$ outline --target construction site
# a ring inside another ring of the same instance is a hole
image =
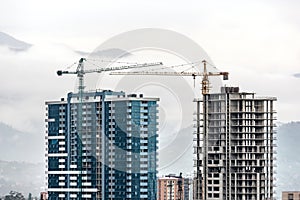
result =
[[[185,200],[189,199],[200,200],[215,200],[219,199],[228,200],[236,199],[241,200],[274,200],[275,177],[276,131],[275,125],[276,115],[274,108],[275,97],[258,97],[252,92],[241,92],[239,88],[225,86],[221,87],[219,92],[211,92],[209,88],[214,87],[210,81],[210,77],[222,77],[226,82],[229,72],[209,71],[207,67],[207,62],[203,59],[200,72],[183,71],[179,72],[169,71],[162,72],[153,70],[110,72],[127,69],[144,68],[164,65],[160,62],[139,64],[115,67],[91,69],[84,69],[84,63],[87,59],[81,58],[75,71],[58,71],[57,75],[73,74],[78,77],[78,93],[68,93],[67,100],[48,102],[46,124],[47,122],[46,138],[47,152],[46,156],[47,164],[47,186],[49,199],[132,199]],[[184,182],[182,176],[169,175],[162,179],[157,180],[158,120],[157,113],[159,109],[157,102],[159,97],[149,98],[139,94],[131,94],[127,95],[123,92],[105,91],[85,92],[84,77],[86,73],[100,73],[108,71],[112,75],[151,76],[188,76],[194,79],[198,76],[202,77],[201,82],[201,98],[195,98],[193,103],[196,109],[195,114],[194,133],[194,173],[191,181]],[[192,190],[192,198],[185,192]]]
[[[204,95],[202,99],[196,99],[197,108],[196,117],[197,118],[196,125],[195,150],[196,158],[194,164],[195,168],[194,187],[194,200],[211,199],[240,199],[244,200],[267,199],[274,199],[275,175],[275,139],[276,141],[274,124],[275,116],[274,105],[275,98],[260,97],[256,97],[254,93],[239,92],[239,88],[235,87],[222,87],[219,94]]]

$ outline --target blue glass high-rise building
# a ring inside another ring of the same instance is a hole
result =
[[[48,199],[146,199],[155,200],[157,193],[156,180],[157,182],[157,126],[157,98],[145,98],[141,95],[131,95],[125,96],[124,92],[101,91],[85,93],[83,102],[80,102],[78,94],[70,93],[67,95],[67,99],[46,102],[46,154]]]

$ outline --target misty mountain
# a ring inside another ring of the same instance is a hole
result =
[[[43,159],[33,159],[38,154],[44,155],[44,137],[41,135],[36,135],[19,131],[8,125],[0,122],[0,160],[9,160],[12,162],[4,161],[0,161],[0,196],[6,194],[11,190],[21,191],[26,196],[28,192],[34,193],[40,187],[44,186],[44,164],[34,164],[21,161],[28,160],[37,160],[36,163],[43,163]],[[300,122],[292,122],[288,123],[279,123],[277,138],[277,165],[278,165],[276,177],[277,190],[277,195],[280,196],[282,190],[299,190],[300,186],[299,180],[300,176],[299,170],[300,166],[300,156],[299,158],[300,147],[299,143],[300,139]],[[193,158],[192,142],[193,138],[193,127],[188,127],[175,134],[166,136],[160,134],[159,139],[162,147],[159,150],[159,174],[163,175],[171,173],[179,174],[181,171],[185,175],[192,172]],[[18,161],[13,163],[13,160]]]
[[[300,73],[297,73],[293,75],[295,76],[293,77],[300,78]]]
[[[164,141],[163,147],[159,148],[159,175],[166,175],[171,173],[174,174],[178,174],[182,171],[183,175],[190,174],[193,172],[193,127],[191,126],[186,128],[182,129],[177,133],[172,135],[169,139],[162,134],[160,134],[159,138],[160,142]]]
[[[74,52],[80,55],[85,57],[90,56],[95,58],[99,57],[100,58],[111,58],[111,59],[124,57],[129,56],[132,54],[124,50],[116,48],[110,48],[112,49],[108,49],[96,51],[90,53],[88,52],[80,51],[76,51]]]
[[[278,127],[277,142],[278,146],[277,151],[277,166],[278,164],[277,171],[277,190],[281,196],[281,191],[285,191],[298,190],[300,189],[300,181],[299,183],[300,175],[300,156],[299,158],[300,147],[299,143],[300,139],[300,122],[289,122],[291,123],[284,124]]]
[[[38,196],[41,191],[44,191],[45,182],[44,173],[44,164],[40,163],[36,164],[24,162],[9,162],[0,160],[0,197],[8,194],[11,190],[21,192],[26,198],[30,192],[34,196]]]
[[[5,46],[9,48],[10,50],[15,51],[25,51],[29,49],[32,45],[30,44],[17,39],[5,33],[1,32],[0,33],[0,46]]]
[[[44,133],[39,134],[27,133],[19,131],[10,126],[0,122],[0,160],[12,161],[16,161],[39,162],[43,162],[44,148]]]

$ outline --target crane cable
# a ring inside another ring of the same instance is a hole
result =
[[[195,61],[197,62],[193,62],[182,64],[176,65],[161,67],[163,68],[150,69],[149,71],[161,70],[166,69],[173,69],[179,67],[190,65],[195,64],[203,61]]]
[[[139,63],[133,62],[122,62],[118,61],[106,60],[98,60],[96,61],[111,63],[126,64],[132,65],[136,65]],[[91,60],[95,61],[97,59],[89,59],[85,61],[88,63],[89,63],[94,66],[98,68],[104,68],[92,62],[89,61]]]
[[[213,68],[218,69],[216,66],[206,61],[206,63],[213,67]]]
[[[76,62],[74,62],[74,63],[66,67],[65,70],[69,69],[75,65],[79,64]]]
[[[181,73],[182,73],[191,69],[195,69],[195,66],[192,64],[196,64],[202,62],[202,60],[199,60],[199,61],[182,64],[169,66],[162,67],[160,68],[150,69],[147,71],[154,71],[166,69],[172,69],[184,66],[191,65],[193,65],[190,68],[182,70]],[[89,64],[93,65],[98,68],[102,68],[102,67],[90,61],[97,61],[105,63],[110,63],[127,64],[133,64],[137,65],[140,64],[136,62],[132,62],[118,61],[112,60],[94,59],[86,59],[86,62],[91,63]],[[69,69],[79,63],[75,62],[74,63],[66,67],[66,69]],[[206,63],[213,67],[213,68],[218,69],[216,66],[206,61]]]
[[[136,62],[126,62],[122,61],[110,60],[96,59],[87,59],[87,61],[97,61],[105,63],[105,62],[110,63],[127,64],[139,64]]]
[[[135,62],[125,62],[110,60],[90,59],[88,59],[84,60],[92,65],[96,66],[98,68],[102,68],[102,67],[92,62],[89,61],[99,61],[105,63],[105,62],[107,63],[111,63],[126,64],[136,65],[139,63]],[[65,68],[65,70],[69,69],[76,65],[78,65],[78,62],[75,62]]]

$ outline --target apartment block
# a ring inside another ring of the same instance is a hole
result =
[[[274,199],[275,175],[275,169],[276,139],[274,102],[277,100],[273,97],[257,97],[254,93],[240,92],[238,87],[222,87],[220,93],[204,95],[202,99],[196,99],[197,110],[195,114],[195,158],[194,191],[193,195],[195,200],[215,200],[219,199],[228,200],[270,200]]]
[[[48,200],[65,199],[112,199],[116,200],[131,199],[147,199],[156,200],[157,192],[156,181],[157,183],[157,140],[158,136],[157,131],[157,106],[158,98],[145,98],[141,95],[132,94],[126,96],[124,92],[102,91],[84,93],[84,100],[80,99],[78,94],[74,93],[69,93],[66,98],[59,101],[46,101],[46,169]]]
[[[158,178],[158,200],[189,200],[190,187],[191,183],[191,179],[186,177],[182,177],[182,175],[177,176],[174,174],[171,174]]]

